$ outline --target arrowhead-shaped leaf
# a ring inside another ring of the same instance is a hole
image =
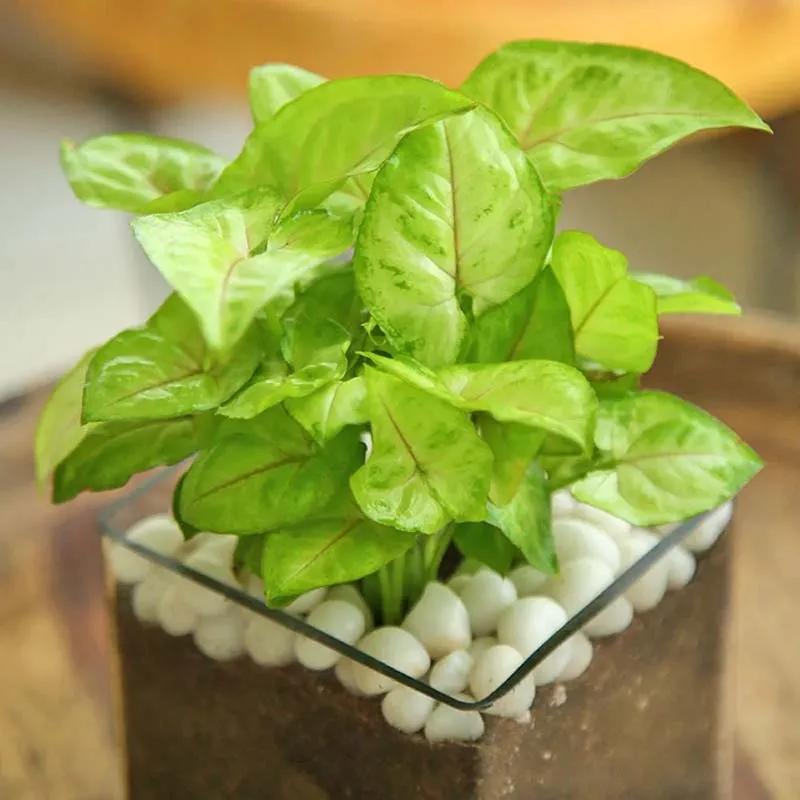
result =
[[[470,332],[470,347],[466,361],[493,363],[522,359],[541,359],[561,362],[572,365],[575,361],[573,334],[569,307],[563,291],[551,268],[546,266],[537,276],[534,281],[503,303],[489,310],[475,321]]]
[[[88,365],[95,351],[91,350],[85,354],[75,366],[61,378],[47,401],[38,422],[35,438],[35,464],[37,481],[41,489],[58,464],[72,452],[86,435],[88,426],[82,424],[82,407],[84,386]]]
[[[158,466],[175,464],[195,452],[199,445],[199,438],[194,419],[190,416],[164,420],[124,421],[103,423],[85,426],[85,432],[80,442],[56,467],[53,482],[53,500],[57,503],[65,502],[84,490],[101,491],[121,487],[135,474]]]
[[[386,528],[365,517],[356,506],[345,513],[316,520],[312,519],[272,533],[266,537],[262,561],[262,572],[268,602],[278,602],[316,588],[356,580],[379,569],[408,550],[416,540],[416,535]]]
[[[317,442],[321,444],[337,435],[347,425],[360,425],[368,422],[367,396],[365,380],[361,376],[345,381],[336,381],[304,397],[287,399],[286,407],[289,412]]]
[[[499,529],[486,522],[477,523],[460,523],[455,526],[453,542],[461,554],[468,559],[473,559],[501,574],[507,573],[519,551]]]
[[[357,502],[366,515],[377,522],[402,530],[435,533],[451,520],[478,521],[484,517],[490,478],[492,457],[490,449],[478,436],[468,415],[445,402],[384,373],[368,367],[365,372],[374,451],[366,463],[351,477],[351,487]]]
[[[84,419],[88,421],[104,421],[120,419],[148,419],[180,416],[216,408],[245,383],[253,373],[260,357],[257,339],[253,333],[246,334],[227,359],[214,363],[203,339],[200,326],[194,314],[178,295],[172,294],[143,327],[123,331],[99,349],[91,360],[87,373],[84,397]]]
[[[226,164],[221,157],[201,146],[185,141],[142,134],[129,133],[100,136],[77,145],[68,139],[63,142],[61,150],[62,168],[76,196],[89,205],[141,213],[189,208],[202,200]]]
[[[701,410],[672,395],[659,392],[646,391],[601,403],[595,437],[596,444],[603,453],[603,462],[585,478],[572,486],[572,491],[578,499],[622,516],[637,525],[654,525],[683,519],[715,507],[734,495],[761,468],[761,460],[729,428]]]
[[[643,373],[649,369],[655,357],[658,339],[658,327],[655,295],[652,289],[627,275],[627,259],[619,252],[602,246],[590,235],[577,231],[568,231],[559,234],[554,243],[552,255],[552,268],[566,296],[570,309],[577,354],[608,369]]]
[[[308,212],[289,219],[275,228],[274,219],[282,201],[270,190],[256,190],[237,197],[206,203],[184,212],[143,217],[134,222],[134,232],[149,258],[199,317],[207,343],[215,350],[228,351],[242,336],[259,310],[273,298],[285,293],[321,262],[344,251],[352,241],[351,221],[333,216],[324,211]]]
[[[488,511],[488,522],[500,529],[507,538],[522,551],[529,564],[543,572],[554,575],[559,569],[551,529],[550,497],[546,484],[544,473],[539,465],[535,463],[530,465],[519,489],[512,499],[506,504],[499,507],[489,502]]]
[[[723,286],[707,276],[701,276],[688,281],[668,276],[651,273],[631,273],[633,278],[651,288],[656,293],[658,314],[691,313],[737,315],[741,314],[741,308],[735,301],[732,294]]]
[[[261,532],[296,522],[324,508],[363,458],[363,447],[354,431],[346,431],[322,448],[317,447],[294,420],[279,406],[251,420],[223,422],[216,443],[197,458],[188,471],[181,490],[180,515],[190,524],[200,529],[229,533],[246,533]]]
[[[462,308],[468,302],[476,316],[505,301],[532,281],[542,264],[551,240],[553,221],[549,203],[538,176],[501,123],[490,113],[484,110],[450,118],[407,135],[377,175],[360,229],[353,262],[360,294],[393,346],[432,367],[456,362],[469,321]]]
[[[730,126],[770,130],[754,112],[719,81],[689,65],[663,55],[634,48],[611,45],[533,40],[513,42],[502,47],[480,63],[464,84],[463,91],[491,108],[504,119],[536,166],[546,184],[558,191],[604,179],[623,177],[676,142],[697,131]]]
[[[474,102],[434,81],[415,76],[377,76],[332,80],[310,89],[281,108],[272,119],[256,126],[238,157],[224,171],[215,190],[219,194],[267,185],[273,187],[296,208],[316,205],[348,177],[374,171],[385,160],[404,133],[452,114],[460,113],[474,107]]]
[[[285,105],[306,91],[324,82],[324,78],[314,73],[292,65],[275,63],[255,67],[250,71],[248,91],[250,106],[253,118],[257,124],[268,121]]]

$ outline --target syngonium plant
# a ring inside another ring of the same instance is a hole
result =
[[[768,131],[765,122],[717,80],[676,60],[634,48],[525,40],[507,45],[483,60],[457,92],[423,77],[396,75],[327,80],[296,67],[272,64],[254,69],[249,80],[254,129],[233,162],[189,142],[137,134],[109,135],[62,147],[62,165],[76,196],[90,205],[134,212],[134,236],[174,291],[144,326],[124,331],[83,358],[57,386],[42,416],[35,445],[39,478],[53,477],[53,499],[62,503],[82,491],[118,488],[137,472],[195,457],[174,491],[174,514],[188,537],[199,530],[240,535],[237,559],[263,577],[267,601],[278,604],[315,587],[361,579],[385,621],[394,621],[436,571],[451,540],[464,554],[502,570],[523,559],[547,574],[558,570],[550,529],[550,492],[567,485],[578,499],[640,525],[664,524],[706,511],[735,494],[761,466],[758,457],[718,420],[673,395],[638,388],[657,352],[659,315],[679,312],[740,313],[729,292],[708,277],[687,281],[630,271],[625,256],[579,231],[553,232],[564,191],[600,180],[623,177],[688,134],[729,125]]]

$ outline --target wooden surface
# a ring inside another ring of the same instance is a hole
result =
[[[252,65],[269,61],[295,63],[330,76],[386,72],[422,73],[457,86],[482,57],[509,39],[550,38],[614,42],[651,48],[683,59],[721,78],[764,114],[776,115],[800,103],[800,5],[792,0],[595,0],[575,3],[558,0],[386,0],[168,0],[12,0],[17,12],[36,24],[46,40],[55,42],[99,75],[103,83],[149,100],[162,101],[211,93],[243,95],[246,73]]]
[[[91,516],[99,498],[83,498],[66,508],[51,508],[34,490],[30,449],[33,427],[43,393],[0,407],[0,656],[4,679],[0,683],[0,797],[4,800],[113,800],[121,795],[112,723],[109,681],[110,648],[104,607],[97,535]],[[761,452],[768,466],[742,495],[737,510],[734,573],[735,658],[738,750],[735,797],[739,800],[796,800],[800,783],[800,645],[797,622],[800,595],[800,545],[797,506],[800,483],[800,328],[754,317],[740,322],[689,322],[666,326],[662,362],[653,375],[655,383],[673,386],[724,418]]]

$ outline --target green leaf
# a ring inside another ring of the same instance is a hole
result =
[[[274,63],[255,67],[250,71],[248,88],[250,107],[254,121],[258,124],[270,120],[283,106],[308,90],[324,82],[324,78],[316,74],[293,65]]]
[[[198,436],[192,416],[165,420],[123,421],[86,426],[85,435],[68,456],[59,463],[54,473],[53,500],[57,503],[65,502],[84,490],[101,491],[121,487],[135,474],[158,466],[175,464],[195,452],[198,446]]]
[[[492,502],[498,505],[503,505],[509,502],[517,492],[531,462],[541,447],[546,435],[544,431],[517,423],[504,423],[498,422],[488,415],[480,415],[479,422],[481,436],[491,449],[494,457],[493,469],[489,497]]]
[[[234,563],[237,565],[246,569],[251,573],[262,578],[262,564],[264,548],[268,535],[251,535],[249,536],[239,536],[234,554]]]
[[[453,541],[461,554],[466,558],[474,559],[478,561],[501,574],[507,574],[518,551],[499,529],[485,522],[478,523],[462,523],[455,526]]]
[[[589,383],[577,369],[552,361],[518,361],[496,364],[461,364],[432,371],[408,358],[388,358],[372,353],[366,354],[377,366],[429,394],[468,412],[485,411],[500,422],[520,423],[562,436],[584,449],[590,446],[597,401]]]
[[[468,415],[444,402],[387,374],[368,367],[365,372],[374,450],[366,463],[353,475],[350,482],[354,497],[366,515],[377,522],[403,530],[434,534],[452,519],[459,521],[479,521],[484,518],[491,470],[492,452],[476,433]]]
[[[240,154],[223,172],[215,190],[223,194],[266,185],[274,187],[286,201],[295,200],[294,207],[316,205],[336,188],[346,177],[374,171],[385,160],[404,133],[447,116],[474,108],[474,102],[434,81],[415,76],[376,76],[332,80],[310,89],[282,107],[272,119],[255,127]]]
[[[522,359],[544,359],[574,365],[575,357],[570,312],[565,295],[551,268],[547,266],[539,273],[534,281],[503,303],[489,310],[475,321],[472,327],[467,361],[493,363]]]
[[[47,401],[39,419],[35,436],[35,464],[36,478],[40,488],[44,488],[48,478],[60,462],[70,454],[79,444],[86,434],[88,428],[82,424],[82,401],[86,372],[90,361],[95,351],[90,349],[75,366],[60,379]]]
[[[289,412],[317,442],[321,444],[337,435],[345,427],[351,425],[360,425],[368,422],[367,397],[366,384],[362,376],[345,381],[335,381],[307,396],[287,399],[286,407]]]
[[[504,119],[538,169],[545,183],[557,192],[603,179],[625,177],[649,159],[696,131],[732,126],[768,130],[768,126],[743,102],[716,79],[673,58],[640,49],[612,45],[532,40],[509,43],[486,58],[467,79],[462,91],[493,109]]]
[[[570,308],[577,355],[610,369],[642,373],[649,369],[655,357],[658,339],[658,329],[655,294],[652,290],[627,275],[627,260],[620,252],[602,246],[590,235],[577,231],[565,231],[556,238],[552,254],[552,267],[566,296]]]
[[[75,195],[89,205],[138,213],[146,213],[157,210],[179,210],[197,204],[217,178],[226,163],[222,158],[203,147],[186,141],[142,134],[129,133],[100,136],[77,145],[68,139],[63,142],[61,148],[61,165]]]
[[[272,299],[283,295],[323,261],[345,250],[352,241],[351,221],[333,216],[324,210],[299,214],[274,228],[274,217],[280,206],[280,199],[271,190],[258,190],[231,198],[206,203],[184,212],[143,217],[134,222],[135,235],[150,259],[200,319],[206,341],[215,350],[226,352],[241,338],[260,309]]]
[[[459,407],[473,411],[485,411],[500,422],[520,423],[562,436],[584,448],[590,444],[596,409],[596,399],[590,385],[578,370],[556,362],[544,361],[516,361],[500,364],[465,364],[445,368],[438,373],[442,383],[458,401]]]
[[[245,383],[253,373],[260,357],[257,337],[252,333],[245,335],[227,360],[214,363],[203,339],[197,318],[180,297],[174,294],[168,298],[143,327],[123,331],[100,348],[91,360],[87,373],[83,412],[85,421],[103,421],[123,419],[149,419],[179,416],[216,408]]]
[[[180,529],[184,537],[187,541],[201,531],[185,521],[180,514],[180,498],[182,486],[185,478],[184,473],[177,482],[173,491],[171,507],[171,511],[173,518]]]
[[[654,525],[683,519],[717,506],[737,493],[761,467],[761,460],[729,428],[703,411],[676,397],[660,392],[647,391],[601,403],[595,437],[596,444],[604,454],[603,462],[585,478],[572,487],[573,494],[581,500],[623,517],[638,525]]]
[[[347,477],[363,460],[363,447],[354,431],[346,431],[322,448],[315,446],[302,429],[281,407],[275,407],[250,421],[223,421],[216,443],[197,458],[188,471],[181,492],[180,514],[188,523],[200,529],[228,533],[249,533],[262,532],[301,520],[323,508],[342,487]]]
[[[268,602],[276,603],[319,587],[353,581],[373,572],[403,554],[414,544],[416,536],[379,525],[366,517],[355,507],[347,513],[329,518],[307,520],[297,525],[272,533],[267,537],[263,553],[262,568]]]
[[[509,540],[521,550],[529,564],[546,574],[555,574],[559,569],[551,529],[550,500],[544,473],[538,464],[531,463],[519,490],[509,503],[499,506],[489,503],[488,508],[488,522],[500,529]]]
[[[468,304],[476,316],[503,302],[530,283],[542,265],[552,238],[553,220],[546,195],[535,171],[496,117],[485,110],[451,118],[407,135],[376,177],[359,232],[353,264],[362,298],[394,347],[433,367],[455,362],[469,323],[463,307]]]
[[[651,273],[632,273],[633,278],[649,287],[655,292],[657,300],[657,310],[659,314],[686,313],[696,313],[740,315],[741,309],[734,299],[732,294],[723,286],[707,276],[700,276],[688,281],[668,276]]]

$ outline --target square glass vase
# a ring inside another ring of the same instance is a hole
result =
[[[485,714],[486,732],[479,741],[430,743],[420,734],[409,735],[389,726],[382,717],[380,697],[358,697],[342,687],[331,671],[313,672],[296,663],[282,667],[261,667],[245,655],[227,662],[211,660],[198,650],[190,635],[176,637],[139,620],[132,610],[131,587],[108,578],[109,598],[116,653],[119,732],[124,753],[126,795],[133,800],[251,798],[275,800],[410,800],[494,800],[501,798],[553,800],[565,798],[714,800],[729,797],[732,762],[728,666],[730,535],[726,534],[698,560],[696,576],[681,590],[669,593],[652,611],[638,615],[624,632],[594,642],[594,656],[587,671],[576,681],[539,687],[528,724]],[[104,510],[100,520],[104,539],[129,547],[163,568],[222,593],[244,613],[261,614],[453,707],[482,709],[507,692],[551,652],[609,604],[692,531],[697,519],[680,525],[539,647],[493,695],[468,701],[436,691],[425,682],[403,674],[279,609],[269,609],[249,594],[188,570],[182,563],[125,541],[126,528],[144,517],[168,510],[175,474],[168,471]]]

